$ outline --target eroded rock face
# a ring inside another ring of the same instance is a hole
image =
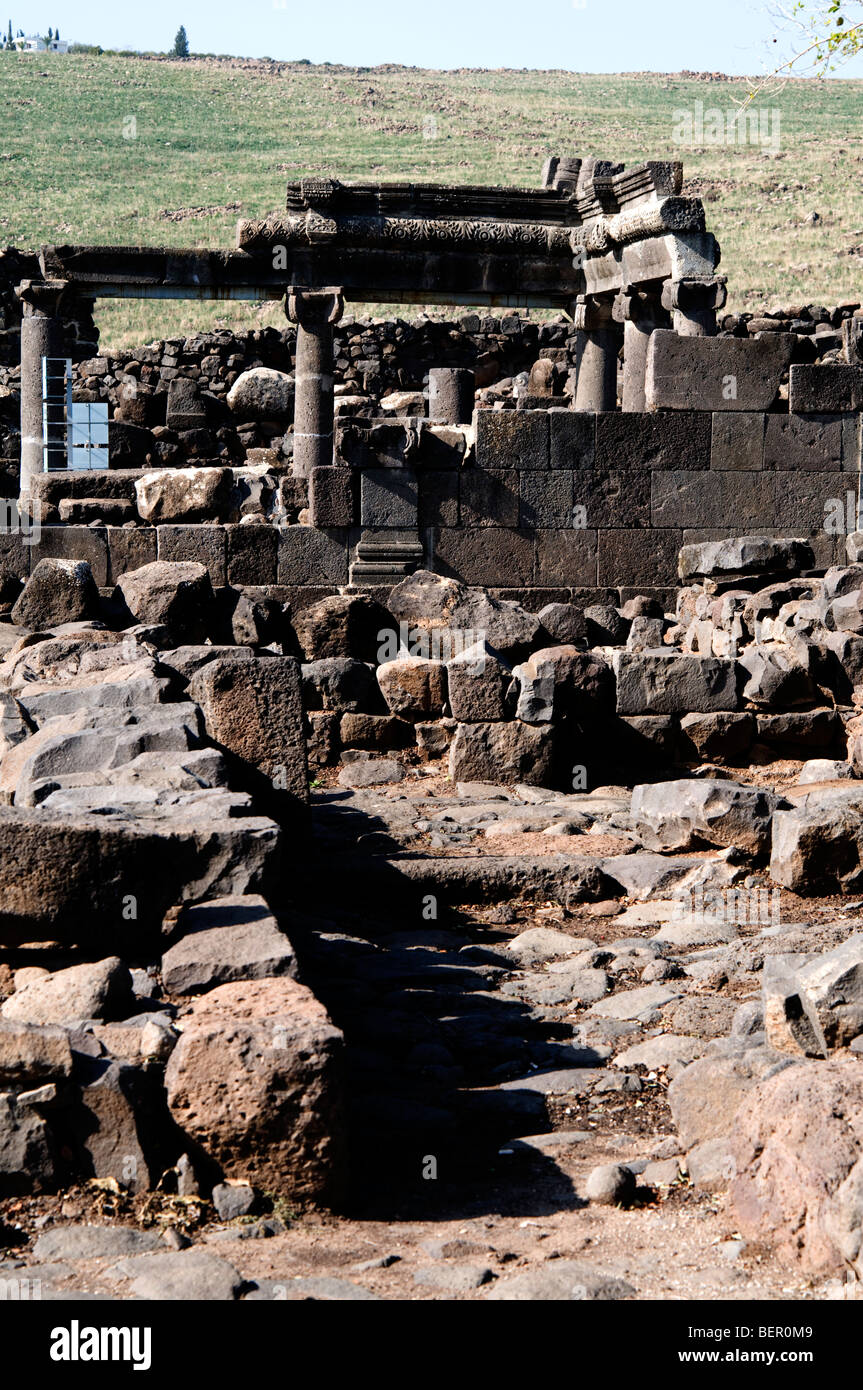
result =
[[[347,657],[364,662],[376,663],[380,658],[378,654],[388,631],[394,627],[394,620],[386,608],[366,596],[358,595],[347,596],[335,595],[317,601],[301,611],[294,620],[294,627],[306,661],[311,662],[330,657]]]
[[[728,780],[694,778],[638,786],[634,789],[632,805],[633,826],[643,845],[650,850],[682,850],[705,843],[721,846],[736,846],[754,857],[763,854],[769,848],[772,817],[777,806],[783,804],[774,794],[764,789],[735,783]]]
[[[194,676],[189,688],[190,694],[201,706],[208,735],[215,741],[266,775],[278,789],[288,792],[305,803],[308,799],[305,740],[303,732],[299,665],[294,659],[272,656],[249,661],[221,657],[207,664]]]
[[[403,657],[383,664],[378,669],[377,675],[379,687],[391,712],[411,722],[437,717],[442,713],[446,698],[446,668],[442,662],[413,657]]]
[[[183,1032],[166,1070],[165,1079],[169,1108],[179,1127],[221,1167],[226,1177],[243,1180],[263,1191],[309,1201],[331,1201],[338,1195],[344,1179],[341,1063],[342,1035],[330,1021],[324,1008],[306,988],[288,977],[222,985],[192,1005],[183,1018]]]
[[[135,482],[138,514],[143,521],[151,523],[164,523],[179,522],[189,523],[226,519],[231,499],[232,475],[230,468],[192,467],[188,468],[166,469],[147,474]]]
[[[292,418],[294,406],[294,379],[287,374],[271,368],[257,367],[240,373],[226,397],[228,406],[239,421],[267,419],[280,421]]]
[[[99,607],[99,594],[88,562],[46,558],[37,563],[12,611],[13,623],[33,629],[44,628],[67,622],[73,622],[95,617]]]
[[[0,1011],[4,1019],[33,1024],[70,1024],[80,1020],[122,1017],[132,1006],[131,976],[125,964],[116,956],[97,962],[75,966],[37,977],[19,989],[5,1001]]]
[[[777,811],[773,823],[770,875],[775,882],[798,893],[856,892],[863,883],[863,790],[857,785],[839,783],[829,796],[820,790],[811,801],[809,796],[792,809]]]
[[[547,725],[532,725],[514,720],[501,723],[460,724],[450,750],[449,773],[453,781],[485,781],[524,782],[532,785],[551,786],[554,774],[552,729]]]
[[[450,650],[439,652],[444,660],[483,640],[505,658],[516,658],[527,653],[542,631],[541,620],[516,603],[498,599],[477,588],[470,588],[456,580],[445,578],[424,570],[419,570],[390,590],[387,600],[388,608],[397,620],[430,632],[436,629],[449,629],[454,639]]]
[[[203,642],[208,635],[214,619],[215,599],[209,573],[204,565],[192,561],[184,562],[155,561],[121,576],[117,587],[129,610],[139,623],[164,624],[176,644]]]
[[[773,1244],[783,1258],[813,1272],[841,1270],[847,1261],[861,1272],[860,1253],[863,1240],[863,1059],[845,1057],[823,1062],[802,1062],[759,1084],[748,1096],[737,1114],[733,1133],[737,1176],[730,1189],[738,1226],[746,1238]]]

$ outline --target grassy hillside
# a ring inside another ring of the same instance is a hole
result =
[[[112,56],[0,54],[0,244],[32,247],[50,240],[232,246],[237,217],[259,215],[282,205],[285,181],[323,172],[348,180],[376,178],[536,184],[548,153],[594,154],[631,163],[650,158],[683,158],[688,188],[705,199],[709,223],[723,247],[722,270],[729,275],[729,307],[754,309],[797,301],[831,303],[863,299],[863,148],[860,141],[863,82],[796,82],[758,102],[781,113],[779,150],[740,143],[693,148],[674,143],[675,110],[702,105],[728,112],[746,93],[746,83],[651,75],[582,76],[559,72],[466,71],[447,73],[400,68],[348,69],[235,60],[174,62]],[[222,323],[281,323],[280,306],[103,303],[98,310],[105,343],[116,345]]]

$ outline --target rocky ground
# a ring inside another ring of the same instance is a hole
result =
[[[226,1218],[234,1196],[239,1214],[224,1221],[210,1202],[158,1193],[135,1198],[98,1179],[59,1196],[10,1199],[2,1205],[6,1244],[3,1278],[41,1280],[45,1297],[380,1298],[384,1299],[521,1298],[802,1299],[846,1296],[837,1274],[787,1268],[765,1242],[743,1239],[729,1195],[724,1140],[716,1141],[716,1115],[737,1099],[718,1074],[707,1077],[705,1102],[669,1104],[669,1088],[695,1060],[769,1053],[758,1030],[763,959],[777,952],[825,950],[855,935],[863,905],[782,895],[762,923],[687,916],[681,894],[657,897],[655,885],[625,896],[566,902],[574,860],[555,849],[560,835],[644,857],[626,829],[631,797],[624,787],[566,796],[526,787],[451,784],[427,767],[390,786],[363,792],[336,787],[315,794],[317,843],[335,890],[319,908],[294,917],[292,930],[304,975],[346,1036],[352,1147],[351,1187],[343,1215],[305,1214],[285,1202],[249,1204],[248,1188],[216,1189]],[[664,874],[694,875],[726,862],[716,849],[696,856],[665,856]],[[394,911],[387,877],[407,854],[416,874]],[[548,845],[517,856],[494,851],[499,828],[507,850],[513,837]],[[460,875],[441,884],[434,903],[426,892],[447,853]],[[501,866],[521,879],[522,901],[494,874]],[[471,888],[485,875],[488,883],[483,907],[470,902]],[[360,883],[351,868],[362,846],[367,877]],[[677,1125],[688,1123],[686,1153]]]
[[[800,544],[753,538],[688,556],[732,575],[682,589],[675,622],[643,601],[584,610],[553,603],[536,615],[421,571],[380,603],[350,594],[319,601],[293,618],[236,590],[215,595],[203,565],[151,563],[100,595],[86,563],[44,559],[10,595],[0,633],[0,844],[5,890],[0,919],[0,1275],[12,1291],[35,1279],[42,1297],[272,1299],[839,1299],[857,1295],[863,1243],[863,986],[860,659],[861,565],[757,588],[766,564],[800,565]],[[416,623],[433,651],[441,632],[485,630],[485,640],[456,655],[381,654],[381,622]],[[629,762],[629,775],[602,782],[595,769]]]

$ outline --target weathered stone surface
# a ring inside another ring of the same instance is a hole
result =
[[[715,860],[701,859],[691,856],[639,852],[634,854],[616,856],[603,862],[603,871],[612,879],[620,884],[628,895],[640,901],[669,898],[673,893],[677,896],[690,890],[722,889],[735,882],[741,871],[723,858]]]
[[[744,700],[761,707],[786,708],[813,702],[817,694],[815,682],[797,652],[779,643],[748,646],[740,655],[739,662],[744,681],[741,693]]]
[[[584,610],[584,615],[588,625],[588,639],[591,645],[620,645],[626,642],[630,624],[621,614],[617,608],[610,604],[588,605]]]
[[[163,954],[161,968],[164,987],[171,994],[194,994],[231,982],[289,975],[296,976],[297,964],[291,942],[281,931],[265,900],[257,894],[211,901],[185,910],[177,924],[182,937]]]
[[[811,1006],[805,990],[798,984],[792,962],[794,957],[779,954],[766,956],[762,974],[763,1020],[768,1044],[778,1051],[799,1057],[827,1057],[828,1048],[816,1012]]]
[[[850,783],[844,796],[845,784],[839,783],[829,797],[816,793],[816,802],[810,806],[808,798],[793,809],[777,811],[773,823],[770,876],[777,883],[801,894],[844,892],[856,892],[863,883],[863,794]]]
[[[189,693],[201,706],[207,732],[214,741],[262,772],[278,790],[288,793],[302,803],[308,801],[308,779],[300,686],[300,667],[294,658],[269,656],[251,661],[222,657],[204,666],[190,681]]]
[[[54,1161],[52,1147],[46,1124],[32,1108],[18,1104],[14,1095],[0,1092],[0,1195],[7,1196],[41,1190],[54,1177]]]
[[[120,1261],[111,1272],[130,1279],[129,1290],[134,1298],[157,1301],[231,1301],[237,1297],[244,1282],[234,1267],[226,1261],[207,1252],[193,1249],[175,1252],[134,1255]]]
[[[652,984],[623,992],[601,1000],[593,1005],[588,1012],[588,1017],[623,1020],[636,1019],[649,1016],[655,1011],[679,997],[679,991],[672,986],[660,984]]]
[[[419,570],[391,590],[387,598],[388,609],[399,622],[406,622],[421,630],[432,632],[436,629],[448,629],[457,642],[448,653],[441,649],[441,659],[447,659],[477,642],[485,641],[505,659],[526,653],[541,631],[540,619],[513,602],[497,599],[479,589],[472,589],[454,579],[444,578],[429,571]]]
[[[863,409],[863,367],[832,361],[828,363],[796,363],[791,366],[789,376],[789,410],[794,413],[824,413],[857,412]]]
[[[758,1083],[795,1064],[790,1059],[767,1047],[751,1047],[725,1055],[710,1056],[694,1062],[675,1077],[668,1089],[668,1101],[682,1146],[687,1150],[707,1140],[730,1134],[734,1131],[736,1114],[746,1097],[748,1110],[755,1106],[750,1094]]]
[[[299,1199],[327,1201],[337,1195],[342,1180],[341,1055],[342,1036],[310,991],[289,978],[222,985],[192,1005],[183,1020],[184,1030],[165,1071],[168,1104],[177,1124],[219,1164],[227,1177],[241,1179],[262,1190]]]
[[[72,1060],[68,1034],[63,1028],[50,1026],[42,1027],[20,1022],[5,1016],[0,1019],[0,1088],[34,1086],[68,1077],[72,1068]]]
[[[267,890],[275,875],[280,843],[277,825],[264,817],[212,815],[202,820],[200,805],[188,811],[176,806],[171,809],[170,829],[157,822],[137,822],[113,816],[93,816],[0,806],[0,849],[4,865],[4,891],[0,908],[0,927],[8,944],[39,940],[109,943],[109,947],[158,931],[165,913],[174,903]],[[138,915],[128,915],[131,904]]]
[[[0,1008],[3,1019],[41,1025],[69,1023],[85,1019],[121,1017],[130,1011],[133,1003],[130,971],[118,957],[111,957],[98,962],[74,966],[38,977],[10,996]]]
[[[691,1148],[686,1156],[686,1169],[690,1181],[696,1188],[725,1189],[736,1174],[736,1164],[733,1154],[732,1140],[730,1136],[720,1136],[706,1141]]]
[[[73,1224],[53,1227],[39,1235],[34,1246],[34,1255],[41,1262],[97,1258],[115,1258],[137,1254],[156,1249],[159,1244],[159,1235],[154,1231],[141,1231],[125,1226],[94,1226]]]
[[[602,1205],[627,1206],[635,1195],[636,1185],[635,1176],[630,1169],[618,1164],[604,1164],[593,1169],[588,1178],[585,1187],[585,1195],[593,1204]]]
[[[687,1065],[703,1055],[707,1045],[699,1038],[669,1034],[661,1034],[655,1037],[626,1049],[614,1057],[614,1066],[624,1070],[640,1065],[652,1069],[674,1065]]]
[[[204,566],[195,562],[176,562],[157,561],[120,576],[117,587],[127,607],[138,623],[165,624],[176,644],[203,642],[208,635],[214,616],[215,598],[208,571]]]
[[[589,631],[589,624],[583,610],[573,604],[563,603],[551,603],[542,608],[537,615],[545,630],[556,644],[573,645],[581,648],[588,645]]]
[[[402,657],[379,665],[377,672],[378,685],[389,709],[394,714],[411,722],[433,718],[441,714],[446,700],[446,668],[442,662],[414,657]]]
[[[369,755],[349,762],[341,768],[338,777],[339,785],[351,788],[359,788],[377,786],[402,781],[405,776],[405,770],[395,759],[377,758]]]
[[[37,630],[49,628],[59,623],[72,622],[94,617],[98,614],[99,594],[89,563],[85,560],[49,559],[38,560],[12,610],[12,623]]]
[[[736,710],[738,706],[735,666],[734,661],[716,658],[670,653],[639,653],[613,652],[612,663],[617,680],[617,713],[622,714],[681,714]]]
[[[566,1260],[554,1260],[534,1271],[500,1278],[486,1297],[486,1301],[609,1301],[629,1298],[635,1296],[635,1289],[623,1280],[606,1274],[590,1266]]]
[[[733,1133],[738,1174],[730,1189],[739,1230],[748,1239],[773,1244],[782,1258],[814,1273],[854,1266],[859,1276],[861,1240],[863,1236],[863,1060],[837,1059],[825,1062],[801,1062],[763,1082],[747,1096],[736,1117]]]
[[[322,710],[356,713],[371,713],[382,712],[386,709],[372,666],[349,658],[329,657],[302,665],[302,695],[304,707],[308,710]]]
[[[229,468],[192,467],[180,469],[166,469],[144,475],[135,484],[138,515],[146,522],[157,523],[218,521],[226,519],[231,500],[232,474]]]
[[[760,856],[769,847],[772,816],[780,802],[774,794],[765,789],[718,779],[692,779],[641,785],[634,788],[631,812],[634,829],[642,844],[649,850],[684,850],[702,842],[722,846],[735,846],[753,856]]]
[[[470,648],[447,663],[447,686],[450,709],[453,718],[468,723],[505,720],[508,714],[507,694],[512,678],[512,671],[497,656],[486,642]]]
[[[645,378],[646,410],[768,411],[776,400],[783,374],[789,367],[795,342],[793,334],[772,333],[755,338],[686,337],[669,330],[657,330],[650,337]]]
[[[293,416],[295,391],[293,378],[284,373],[271,368],[256,367],[240,373],[227,395],[227,404],[237,419],[241,421],[253,421],[272,420],[279,422],[290,420]]]
[[[756,728],[754,715],[748,712],[744,713],[719,712],[715,713],[685,715],[680,719],[681,749],[684,757],[706,761],[732,764],[745,762],[747,753],[754,739]]]
[[[832,950],[800,965],[795,971],[795,979],[816,1014],[827,1043],[832,1047],[847,1045],[863,1031],[863,935],[857,933]]]
[[[394,627],[393,618],[387,609],[369,597],[361,595],[335,595],[310,604],[294,618],[294,627],[306,661],[310,662],[331,657],[345,657],[374,664],[380,659],[378,655],[387,632]]]
[[[587,715],[610,709],[613,703],[613,679],[611,669],[598,653],[579,651],[573,645],[540,649],[532,654],[527,661],[514,668],[513,674],[520,685],[516,716],[531,724],[549,723],[570,714]]]
[[[77,1105],[61,1117],[63,1146],[72,1151],[78,1172],[98,1178],[113,1178],[134,1193],[147,1191],[163,1172],[160,1148],[167,1120],[161,1089],[152,1073],[132,1064],[99,1058],[78,1061],[77,1074],[81,1083],[80,1099]]]
[[[338,736],[343,749],[357,749],[371,751],[383,751],[402,748],[412,745],[418,735],[418,728],[399,718],[389,715],[345,713],[338,718]],[[445,733],[437,723],[422,727]]]
[[[238,1219],[251,1211],[255,1203],[256,1198],[254,1190],[249,1185],[240,1183],[220,1183],[213,1187],[212,1199],[221,1220],[226,1222]]]
[[[736,575],[756,576],[766,572],[772,574],[794,574],[815,564],[811,546],[806,540],[752,535],[686,545],[681,548],[678,567],[681,580],[686,582],[696,577],[710,577],[719,579]]]
[[[515,720],[511,722],[460,724],[450,749],[449,774],[454,781],[490,781],[498,779],[511,783],[521,781],[531,785],[551,786],[553,778],[553,736],[550,726],[534,726]]]

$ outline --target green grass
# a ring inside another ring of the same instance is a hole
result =
[[[863,81],[796,81],[758,102],[781,113],[781,147],[775,152],[744,144],[690,149],[673,143],[674,111],[700,102],[727,111],[747,94],[745,81],[710,82],[658,75],[585,76],[559,72],[464,71],[447,73],[403,68],[355,69],[201,59],[184,63],[115,56],[0,54],[0,243],[28,248],[52,241],[233,246],[236,218],[261,215],[282,206],[286,181],[326,173],[346,180],[403,179],[536,185],[548,153],[593,154],[629,163],[651,158],[683,158],[688,188],[705,199],[709,225],[722,244],[731,310],[803,302],[832,304],[863,299],[863,147],[860,142]],[[220,324],[254,326],[284,322],[279,305],[124,302],[97,306],[104,345],[115,347]],[[191,207],[213,210],[174,221],[164,214]],[[437,139],[423,138],[425,117],[437,118]]]

